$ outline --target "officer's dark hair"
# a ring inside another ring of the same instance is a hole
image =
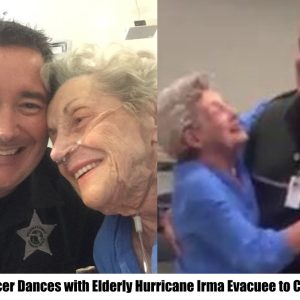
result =
[[[23,25],[14,21],[5,21],[0,19],[0,47],[7,46],[19,46],[29,48],[35,50],[41,54],[45,62],[52,60],[53,55],[51,49],[50,43],[50,39],[45,35],[43,31],[31,28]]]

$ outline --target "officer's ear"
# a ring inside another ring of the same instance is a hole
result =
[[[193,128],[192,126],[188,126],[190,127],[185,128],[183,132],[183,140],[186,145],[191,148],[196,149],[201,149],[203,145],[202,144],[202,133],[200,128]]]

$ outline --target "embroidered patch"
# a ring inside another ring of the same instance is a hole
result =
[[[52,255],[48,242],[48,238],[51,233],[56,225],[56,224],[51,225],[47,224],[42,224],[40,219],[35,210],[34,210],[32,218],[28,227],[23,228],[17,231],[17,233],[25,242],[25,250],[23,260],[24,260],[36,251],[39,250],[48,254]]]

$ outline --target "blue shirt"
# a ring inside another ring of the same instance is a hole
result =
[[[249,174],[241,159],[237,159],[236,166],[240,181],[236,181],[233,177],[226,173],[209,167],[198,161],[192,161],[180,164],[175,169],[175,184],[172,204],[175,231],[183,250],[182,254],[177,260],[177,268],[179,273],[269,273],[278,272],[291,262],[294,256],[288,245],[283,232],[259,228],[258,224],[259,214],[254,191]],[[242,120],[248,130],[255,118],[252,114]],[[262,111],[262,106],[258,106],[261,111]]]
[[[140,267],[132,244],[132,234],[133,222],[131,217],[126,217],[118,215],[113,216],[106,216],[104,222],[99,230],[94,243],[94,259],[97,270],[101,273],[143,273],[143,271]],[[152,273],[157,272],[157,245],[157,241],[153,247],[152,260]]]

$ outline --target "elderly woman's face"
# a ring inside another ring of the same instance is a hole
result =
[[[154,146],[155,131],[154,120],[152,126],[142,126],[136,117],[122,106],[121,100],[117,97],[103,94],[96,89],[90,76],[81,76],[72,79],[63,84],[55,95],[49,106],[48,115],[49,134],[53,144],[51,156],[54,161],[58,162],[60,171],[65,178],[70,182],[81,196],[85,204],[106,214],[115,214],[130,215],[136,213],[136,209],[140,206],[144,194],[147,190],[151,177],[156,170],[156,152]]]

